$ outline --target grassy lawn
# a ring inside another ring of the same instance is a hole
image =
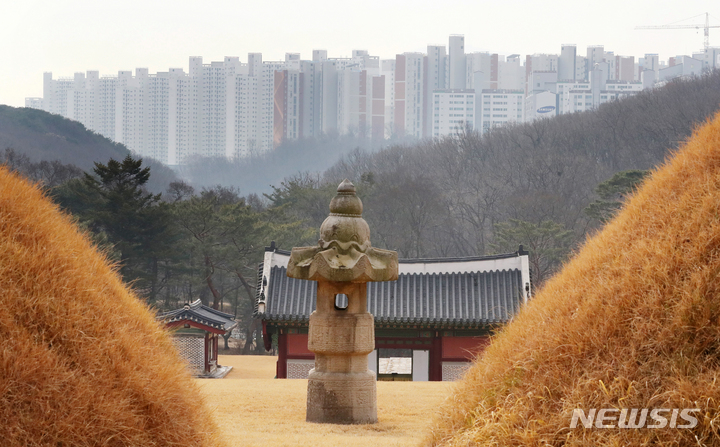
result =
[[[434,411],[444,400],[449,393],[452,385],[446,382],[377,382],[379,424],[346,426],[327,424],[313,424],[305,422],[306,391],[307,380],[274,380],[276,356],[224,356],[220,355],[219,364],[235,366],[225,379],[201,379],[197,380],[210,405],[215,409],[215,415],[231,446],[334,446],[417,446],[424,437]]]

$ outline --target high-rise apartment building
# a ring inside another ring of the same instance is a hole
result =
[[[590,72],[595,68],[595,65],[599,64],[605,61],[605,51],[603,45],[596,45],[587,47],[586,55],[586,68],[585,75],[581,78],[588,81]]]
[[[614,79],[619,81],[632,82],[635,80],[635,60],[633,56],[628,57],[620,56],[616,56],[615,69],[615,75]]]
[[[448,67],[447,85],[449,89],[466,89],[466,76],[467,78],[465,55],[465,41],[463,35],[451,35],[449,38],[449,46],[447,67]]]
[[[425,58],[424,85],[423,108],[425,112],[423,124],[423,137],[428,137],[433,135],[433,123],[434,107],[430,106],[433,99],[433,92],[437,90],[441,90],[446,88],[446,84],[447,58],[445,46],[428,45],[427,50],[427,54]]]
[[[385,138],[391,138],[395,131],[394,116],[395,118],[395,75],[396,59],[388,59],[386,60],[381,60],[381,65],[380,69],[381,74],[384,78],[384,82],[385,86],[384,91],[385,129]]]
[[[386,125],[386,109],[385,105],[386,91],[385,93],[386,84],[385,75],[371,76],[371,91],[370,95],[371,101],[370,119],[371,135],[371,139],[374,144],[379,144],[385,139]]]
[[[466,53],[466,88],[478,91],[491,88],[490,84],[493,61],[492,63],[493,56],[486,52]],[[495,61],[495,81],[497,81],[497,61]]]
[[[273,139],[274,147],[278,146],[287,140],[292,140],[297,139],[302,136],[301,130],[302,126],[302,113],[301,115],[303,96],[302,91],[302,74],[297,70],[284,70],[274,71],[274,124]]]
[[[433,92],[432,101],[433,119],[432,137],[438,137],[456,134],[465,130],[470,130],[474,129],[476,120],[475,115],[476,104],[475,99],[476,96],[474,90],[437,90]]]
[[[394,117],[395,135],[402,137],[408,137],[422,138],[423,134],[424,63],[424,55],[420,53],[404,53],[396,56],[395,77],[395,104]]]
[[[577,58],[576,46],[566,44],[561,46],[561,52],[558,61],[558,79],[565,81],[575,81],[577,74],[576,66]]]
[[[524,68],[521,64],[521,58],[519,54],[514,54],[507,57],[504,61],[501,55],[498,60],[498,88],[502,90],[525,90],[525,85],[526,77]]]
[[[524,98],[524,92],[521,90],[486,90],[477,95],[479,102],[478,109],[480,113],[476,120],[476,122],[481,132],[485,132],[494,127],[501,126],[511,123],[519,123],[523,121]]]
[[[119,72],[114,76],[102,76],[96,71],[77,73],[72,77],[53,79],[51,72],[43,75],[43,98],[26,98],[26,105],[80,121],[89,129],[125,145],[142,155],[173,165],[185,164],[194,157],[242,157],[267,151],[288,140],[331,134],[353,134],[380,144],[384,139],[398,137],[422,138],[450,134],[460,121],[482,132],[501,124],[591,109],[607,101],[618,99],[677,77],[695,76],[704,70],[720,67],[720,48],[712,47],[691,56],[675,56],[666,65],[657,54],[646,54],[635,63],[635,58],[616,55],[602,46],[589,46],[584,56],[579,56],[575,45],[561,45],[560,54],[502,55],[486,52],[466,53],[464,35],[451,35],[448,46],[428,45],[426,53],[404,53],[384,61],[365,50],[353,50],[350,58],[329,58],[326,50],[312,50],[312,60],[303,60],[299,53],[286,53],[283,61],[263,61],[261,53],[249,53],[245,64],[236,56],[205,64],[201,57],[190,57],[188,73],[179,67],[152,74],[145,68]]]

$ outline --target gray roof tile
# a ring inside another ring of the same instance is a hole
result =
[[[522,276],[518,269],[478,272],[450,273],[424,273],[400,274],[398,280],[387,282],[372,282],[367,284],[368,302],[368,311],[374,315],[376,323],[418,323],[456,325],[489,324],[506,322],[517,312],[524,299]],[[306,323],[315,306],[317,283],[313,281],[301,280],[287,277],[285,266],[272,266],[268,283],[264,290],[265,310],[264,319],[271,322],[293,322]]]
[[[234,320],[232,315],[216,310],[202,304],[200,300],[196,301],[181,308],[163,313],[158,315],[157,319],[165,323],[169,323],[177,321],[186,320],[195,321],[218,330],[222,330],[226,332],[232,330],[238,323]]]

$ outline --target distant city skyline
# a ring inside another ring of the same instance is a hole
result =
[[[300,53],[286,53],[283,61],[263,61],[261,53],[249,53],[247,63],[229,55],[221,61],[205,61],[199,56],[190,56],[187,73],[182,67],[152,74],[147,68],[118,71],[117,75],[103,76],[96,69],[54,78],[52,72],[43,73],[43,97],[27,97],[24,105],[79,121],[88,128],[143,155],[173,166],[185,164],[195,156],[222,156],[231,159],[267,152],[291,140],[338,134],[354,136],[377,147],[390,139],[413,139],[448,136],[464,128],[486,132],[495,127],[594,109],[602,104],[631,96],[645,89],[656,88],[673,79],[696,77],[706,71],[720,68],[720,47],[707,47],[702,53],[671,57],[665,64],[656,53],[641,57],[617,55],[601,46],[587,46],[584,57],[574,45],[562,45],[560,54],[504,55],[486,52],[465,53],[465,38],[461,35],[449,35],[448,46],[427,46],[427,53],[407,52],[386,60],[362,50],[353,50],[352,58],[331,58],[325,50],[313,50],[311,60],[303,60]]]
[[[349,9],[346,4],[322,0],[302,2],[242,2],[218,1],[211,4],[142,2],[135,0],[113,5],[86,0],[51,2],[47,0],[29,0],[4,4],[0,22],[0,104],[23,107],[25,97],[42,96],[42,72],[51,71],[57,76],[68,76],[91,69],[107,75],[144,66],[152,72],[164,71],[171,67],[187,68],[187,56],[200,55],[206,60],[221,60],[225,56],[237,56],[244,60],[250,52],[262,52],[264,60],[283,60],[286,52],[299,53],[303,59],[311,59],[312,49],[325,49],[330,57],[349,57],[354,49],[364,50],[385,60],[405,52],[425,52],[428,44],[447,45],[448,34],[465,35],[466,52],[485,51],[507,55],[513,54],[558,53],[561,44],[574,44],[579,48],[600,44],[617,55],[641,57],[646,53],[658,53],[661,60],[702,50],[703,30],[634,30],[635,26],[703,23],[705,11],[711,13],[711,24],[720,25],[718,3],[698,0],[659,3],[646,0],[627,2],[611,0],[585,7],[575,1],[536,2],[516,1],[494,3],[460,0],[437,2],[397,0],[363,2],[362,8]],[[709,44],[720,47],[720,29],[712,29]]]

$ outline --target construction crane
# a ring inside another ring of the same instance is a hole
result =
[[[715,25],[711,26],[709,23],[709,13],[705,13],[705,24],[698,24],[678,25],[672,24],[657,26],[639,26],[634,29],[697,29],[704,28],[704,48],[706,52],[709,46],[709,28],[720,28],[720,25]],[[690,18],[690,19],[702,16],[698,15]]]

